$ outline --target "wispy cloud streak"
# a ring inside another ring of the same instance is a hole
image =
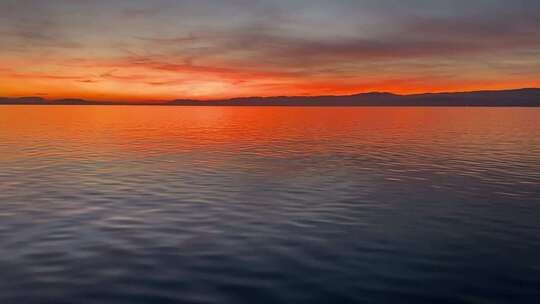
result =
[[[540,5],[538,1],[516,0],[441,1],[409,0],[406,5],[396,0],[335,1],[325,0],[262,0],[258,1],[236,0],[227,1],[209,0],[158,0],[154,1],[100,0],[88,2],[57,0],[46,1],[30,0],[23,1],[7,0],[0,3],[0,39],[3,43],[0,53],[0,79],[11,95],[23,94],[23,81],[53,95],[80,94],[112,95],[120,88],[135,99],[144,92],[157,98],[176,97],[227,97],[252,95],[346,93],[369,90],[387,90],[399,92],[471,89],[540,85],[540,18]]]

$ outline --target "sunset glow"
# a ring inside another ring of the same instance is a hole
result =
[[[302,95],[341,95],[373,91],[385,91],[405,94],[409,93],[540,87],[540,3],[533,1],[480,0],[473,3],[466,1],[409,1],[406,6],[402,1],[325,1],[321,0],[229,1],[174,1],[170,0],[138,1],[117,0],[109,1],[25,1],[8,0],[0,2],[0,97],[38,96],[49,99],[70,98],[128,101],[156,101],[182,98],[211,99],[247,96]]]

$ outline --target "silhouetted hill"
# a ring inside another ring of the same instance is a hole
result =
[[[375,92],[344,96],[289,97],[285,96],[277,97],[261,97],[239,98],[210,102],[201,103],[196,101],[186,100],[179,100],[168,103],[174,105],[206,105],[239,106],[257,105],[260,106],[525,106],[529,107],[534,106],[540,106],[540,89],[519,89],[517,90],[495,91],[461,92],[453,93],[437,93],[406,95],[399,95],[388,93]]]
[[[46,100],[40,97],[28,97],[12,98],[0,97],[0,104],[38,104],[47,102]]]
[[[0,105],[105,105],[120,104],[116,102],[105,102],[95,101],[80,99],[65,99],[49,100],[39,97],[26,97],[14,98],[0,97]]]
[[[399,95],[390,93],[378,92],[365,93],[346,96],[324,96],[302,97],[288,96],[266,97],[249,97],[210,101],[206,101],[183,99],[160,103],[149,103],[102,102],[77,99],[46,100],[39,97],[7,98],[0,98],[0,104],[22,104],[45,105],[154,105],[185,106],[505,106],[540,107],[540,89],[536,88],[525,89],[492,91],[461,92],[449,93],[434,93],[407,95]]]

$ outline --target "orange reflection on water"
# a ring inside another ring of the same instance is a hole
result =
[[[243,153],[252,150],[270,155],[278,155],[283,152],[273,150],[274,142],[285,143],[289,150],[285,153],[330,153],[339,146],[349,145],[353,148],[364,145],[392,145],[399,151],[416,148],[430,149],[435,156],[438,152],[437,148],[441,145],[458,148],[463,145],[496,145],[500,142],[511,141],[512,132],[525,132],[515,144],[515,149],[528,149],[539,142],[540,129],[536,124],[538,110],[532,109],[488,108],[462,108],[382,107],[334,108],[330,107],[310,108],[284,107],[193,107],[129,106],[5,106],[0,108],[0,138],[15,145],[29,141],[47,139],[49,143],[71,147],[75,153],[83,142],[86,149],[91,148],[98,150],[104,147],[135,153],[141,156],[183,152],[204,153],[211,151],[225,151]]]

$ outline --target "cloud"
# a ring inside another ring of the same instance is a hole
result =
[[[123,10],[122,14],[124,17],[131,18],[149,18],[158,15],[160,11],[161,10],[155,7],[153,8],[127,8]]]
[[[82,44],[74,40],[66,33],[65,28],[59,20],[55,19],[55,15],[48,5],[43,2],[29,1],[17,1],[7,0],[0,3],[0,38],[2,41],[2,50],[0,50],[0,56],[3,51],[34,52],[62,48],[81,48]]]
[[[155,44],[164,45],[177,45],[181,43],[187,43],[194,42],[200,39],[200,38],[195,36],[195,35],[191,33],[187,36],[179,37],[166,38],[160,37],[134,37],[137,39]]]
[[[65,75],[52,74],[36,73],[13,73],[8,76],[13,79],[20,79],[22,80],[27,79],[31,79],[36,80],[34,79],[43,80],[83,80],[86,76]]]
[[[421,60],[433,63],[440,59],[439,66],[450,59],[460,64],[473,62],[479,58],[492,57],[498,54],[521,52],[540,47],[540,20],[536,18],[539,6],[526,4],[531,10],[517,9],[506,3],[502,12],[486,9],[494,5],[486,2],[473,6],[470,12],[464,2],[457,1],[459,9],[454,9],[445,14],[420,14],[422,6],[436,8],[437,4],[428,4],[424,1],[414,1],[419,5],[416,13],[398,13],[392,20],[384,19],[388,24],[383,30],[366,31],[360,24],[353,22],[347,31],[337,31],[331,35],[326,34],[320,35],[305,31],[306,22],[302,18],[292,19],[283,11],[278,21],[288,20],[285,24],[266,18],[245,23],[223,30],[208,29],[186,35],[145,37],[143,50],[151,50],[149,56],[170,64],[153,65],[154,68],[189,70],[191,66],[181,65],[176,62],[203,62],[207,71],[219,73],[219,69],[210,67],[217,63],[223,68],[236,69],[240,66],[267,72],[277,71],[304,76],[309,73],[319,75],[321,70],[346,71],[351,72],[355,68],[378,63],[400,67],[403,63]],[[355,7],[359,5],[347,1],[341,5]]]
[[[293,92],[345,92],[376,87],[399,90],[406,86],[433,89],[445,83],[517,83],[538,80],[537,64],[540,57],[540,1],[477,0],[473,2],[462,0],[409,0],[406,5],[399,0],[308,0],[230,0],[156,0],[151,3],[142,0],[50,1],[27,0],[23,1],[5,0],[0,3],[0,62],[9,62],[9,71],[1,72],[15,81],[23,79],[48,80],[57,84],[71,81],[111,90],[120,87],[140,92],[141,88],[162,92],[217,91],[230,90],[230,94],[240,93]]]

